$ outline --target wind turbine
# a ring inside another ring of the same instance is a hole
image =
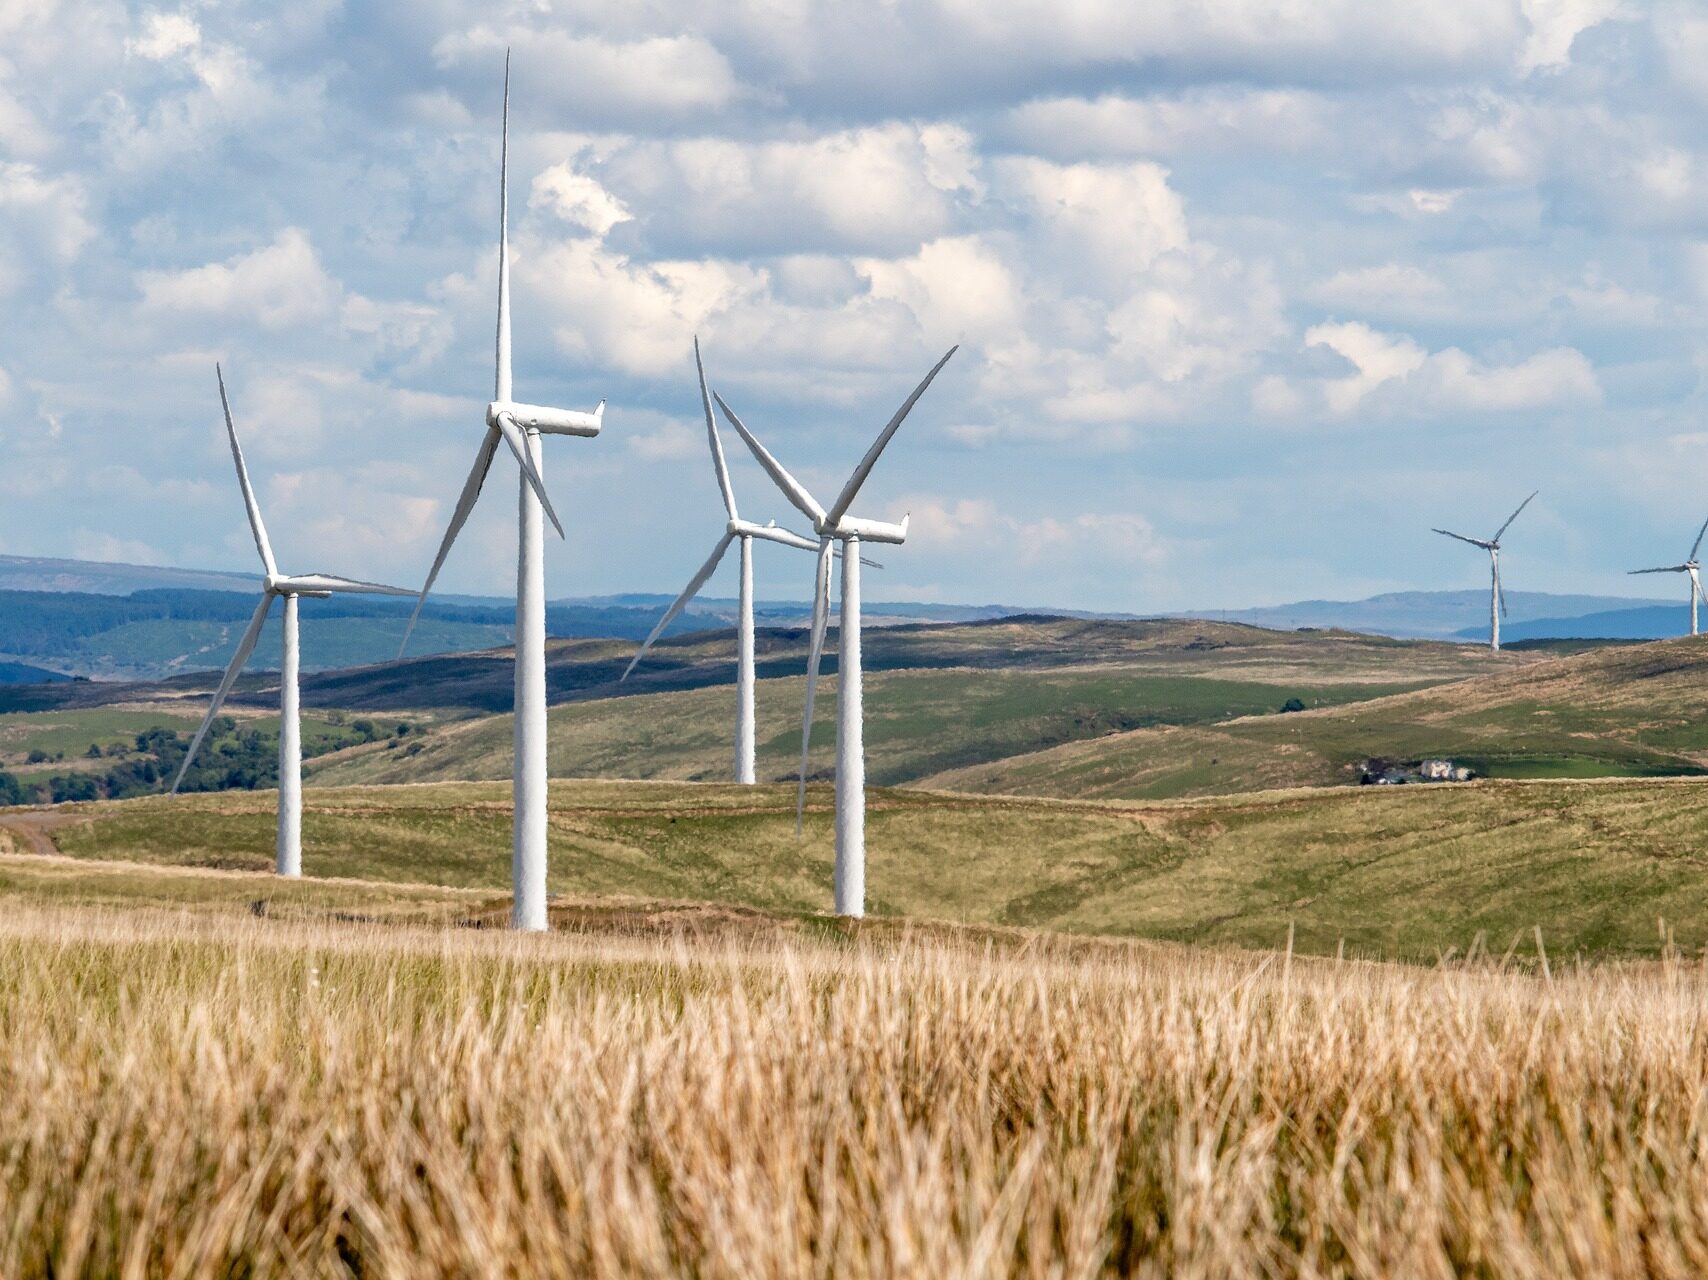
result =
[[[484,437],[408,626],[411,631],[446,558],[475,504],[501,441],[508,446],[519,464],[517,594],[515,636],[513,824],[513,928],[536,931],[546,929],[547,803],[545,636],[542,511],[562,538],[563,528],[547,497],[541,475],[540,435],[597,436],[602,427],[603,400],[591,413],[519,403],[512,400],[512,368],[507,219],[507,139],[509,70],[507,54],[502,131],[500,221],[494,399],[486,406]]]
[[[683,610],[714,573],[733,540],[740,543],[740,571],[738,617],[737,720],[735,744],[735,770],[737,783],[751,785],[756,782],[754,632],[752,588],[752,541],[758,538],[809,551],[817,551],[817,542],[777,527],[774,520],[762,526],[740,518],[711,404],[696,337],[694,347],[700,392],[711,454],[728,520],[725,531],[709,558],[665,612],[632,659],[618,683],[625,681],[668,625]],[[882,567],[866,560],[867,566]]]
[[[301,761],[299,695],[298,597],[327,598],[336,592],[409,596],[410,590],[322,574],[286,575],[279,573],[244,460],[227,397],[222,370],[216,365],[221,401],[235,467],[252,532],[264,572],[261,599],[182,762],[169,794],[176,794],[211,725],[255,647],[275,597],[283,600],[276,870],[280,876],[301,876]]]
[[[1698,606],[1704,595],[1697,556],[1705,534],[1708,534],[1708,521],[1705,521],[1697,536],[1686,561],[1679,565],[1630,571],[1632,574],[1673,573],[1681,572],[1688,574],[1690,582],[1690,614],[1691,622],[1690,633],[1693,637],[1699,634],[1698,621]]]
[[[904,543],[909,519],[898,524],[857,518],[847,512],[879,457],[911,409],[958,348],[952,346],[911,393],[862,458],[833,504],[827,510],[769,453],[719,395],[717,404],[788,500],[811,521],[819,539],[797,805],[797,835],[801,830],[816,683],[828,616],[832,544],[842,542],[842,570],[837,713],[837,764],[835,776],[835,825],[834,904],[838,915],[859,917],[864,915],[864,770],[861,651],[860,544],[865,541]]]
[[[1491,539],[1483,540],[1437,528],[1431,531],[1480,547],[1488,551],[1491,559],[1491,651],[1496,652],[1500,650],[1500,621],[1507,611],[1501,583],[1499,564],[1500,538],[1521,512],[1540,491],[1535,491],[1522,502]]]

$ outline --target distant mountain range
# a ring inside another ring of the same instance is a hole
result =
[[[228,661],[255,606],[260,579],[241,574],[0,555],[0,685],[72,678],[150,680],[190,671],[222,668]],[[399,598],[349,596],[302,602],[302,665],[305,670],[331,670],[388,661],[396,656],[411,601]],[[410,655],[503,647],[511,641],[514,603],[508,598],[434,594],[410,642]],[[562,638],[613,638],[637,641],[649,633],[673,597],[644,593],[550,601],[547,610],[548,633]],[[865,606],[868,625],[982,620],[1018,612],[998,606],[936,606],[878,601]],[[669,635],[733,626],[737,602],[731,598],[698,600],[666,629]],[[763,626],[801,626],[810,618],[810,605],[802,601],[756,601],[756,620]],[[266,669],[279,651],[279,621],[275,612],[258,645],[256,667]]]
[[[1502,637],[1513,641],[1568,638],[1646,640],[1689,635],[1689,609],[1686,603],[1665,605],[1654,604],[1590,613],[1575,617],[1552,617],[1503,623]],[[1464,638],[1481,639],[1487,636],[1487,624],[1480,628],[1469,628],[1457,634]],[[1702,621],[1708,625],[1708,610],[1704,610]]]
[[[1421,591],[1388,593],[1357,601],[1312,600],[1263,608],[1204,611],[1181,615],[1244,623],[1275,629],[1338,628],[1406,638],[1486,640],[1489,626],[1489,593],[1486,588],[1461,591]],[[1502,625],[1503,639],[1580,638],[1662,639],[1688,630],[1688,610],[1684,605],[1639,598],[1512,591],[1507,593],[1508,614]],[[1614,617],[1624,619],[1625,630],[1605,631]]]
[[[79,676],[101,679],[147,679],[225,666],[254,604],[258,579],[239,573],[0,555],[0,684]],[[1389,593],[1358,601],[1311,600],[1271,607],[1170,614],[1249,624],[1273,629],[1334,628],[1409,638],[1476,641],[1487,636],[1488,592],[1476,590]],[[1629,597],[1511,592],[1503,636],[1512,640],[1561,638],[1651,639],[1688,631],[1688,609],[1681,604]],[[409,601],[374,597],[347,597],[334,601],[304,601],[304,668],[325,670],[386,661],[395,655]],[[459,652],[509,644],[514,602],[504,597],[434,595],[409,652]],[[648,592],[557,599],[548,606],[548,631],[557,637],[639,639],[647,633],[673,597]],[[1017,606],[871,601],[865,608],[868,625],[970,622],[1028,613],[1088,618],[1132,618],[1138,615]],[[729,627],[736,617],[734,598],[700,598],[669,627],[670,634]],[[761,626],[802,626],[811,614],[807,601],[756,601],[756,619]],[[275,620],[257,652],[261,667],[278,651]]]

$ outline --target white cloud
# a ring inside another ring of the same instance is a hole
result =
[[[928,336],[945,341],[959,341],[969,336],[1008,337],[1021,325],[1023,308],[1020,285],[996,252],[976,236],[938,239],[922,246],[918,254],[900,260],[858,259],[858,269],[869,280],[871,297],[900,302],[917,318]]]
[[[632,215],[622,202],[605,189],[594,177],[574,171],[566,161],[548,168],[534,178],[529,201],[530,207],[546,209],[573,225],[597,237],[605,237],[614,226],[632,219]]]
[[[724,136],[704,136],[661,142],[629,141],[609,146],[593,166],[604,186],[628,209],[644,211],[643,218],[669,236],[710,250],[843,249],[890,252],[912,248],[946,230],[953,221],[957,197],[976,198],[984,191],[979,163],[965,131],[945,125],[891,122],[873,127],[831,131],[808,137],[752,141]]]
[[[1548,349],[1511,365],[1485,365],[1456,347],[1431,353],[1407,336],[1381,333],[1359,322],[1318,324],[1305,332],[1306,346],[1324,346],[1341,356],[1356,369],[1351,375],[1317,380],[1315,384],[1329,413],[1342,416],[1368,407],[1366,403],[1380,396],[1380,407],[1416,414],[1457,410],[1500,412],[1596,402],[1601,394],[1594,370],[1582,353],[1570,348]]]
[[[1371,514],[1298,505],[1303,488],[1355,488],[1362,457],[1276,423],[1400,423],[1403,430],[1481,430],[1491,469],[1523,463],[1562,505],[1573,483],[1599,493],[1579,437],[1671,440],[1701,416],[1708,287],[1708,152],[1696,120],[1708,92],[1708,17],[1675,0],[1454,0],[1396,7],[1359,0],[1089,0],[1055,8],[984,4],[596,6],[585,0],[495,9],[444,0],[397,15],[320,0],[279,9],[156,0],[134,8],[0,0],[0,287],[10,395],[0,425],[20,463],[1,479],[0,540],[62,551],[81,527],[144,528],[161,455],[182,460],[182,531],[160,550],[230,546],[233,566],[250,568],[208,367],[221,357],[270,504],[285,502],[277,469],[356,472],[379,455],[408,462],[375,492],[435,503],[420,559],[460,483],[489,379],[499,73],[506,41],[516,43],[511,143],[518,385],[560,403],[612,398],[609,437],[552,476],[590,523],[631,516],[634,492],[654,493],[661,532],[687,516],[673,489],[711,509],[687,344],[700,332],[711,372],[806,474],[841,480],[853,425],[862,442],[950,341],[966,343],[909,425],[923,448],[966,465],[936,501],[986,503],[1015,519],[985,530],[1073,551],[1023,567],[1012,581],[1040,602],[1108,604],[1124,562],[1095,560],[1099,544],[1168,547],[1161,561],[1130,560],[1180,594],[1249,593],[1215,532],[1202,550],[1109,509],[1078,517],[1114,474],[1165,474],[1195,501],[1143,508],[1162,530],[1195,526],[1203,495],[1180,477],[1240,488],[1246,526],[1288,528],[1290,551],[1263,571],[1260,594],[1297,582],[1401,586],[1434,563],[1346,564],[1328,526]],[[551,560],[554,592],[631,588],[666,570],[650,543],[605,548],[592,539]],[[457,586],[507,589],[515,543],[503,502],[488,501],[451,569]],[[917,535],[907,558],[948,599],[995,587],[975,536],[936,544]],[[1439,461],[1385,458],[1395,512],[1447,484]],[[303,531],[315,500],[364,503],[311,477],[301,489]],[[102,459],[101,495],[76,484],[88,456]],[[1545,415],[1556,450],[1537,450],[1526,422]],[[352,532],[327,517],[327,561]],[[211,485],[215,516],[190,499]]]
[[[1134,274],[1151,267],[1163,253],[1184,250],[1189,243],[1184,205],[1169,185],[1167,170],[1153,163],[1060,165],[1034,158],[1018,158],[1001,162],[1003,180],[1028,202],[1043,228],[1056,240],[1056,252],[1075,255],[1083,261],[1082,276],[1102,279],[1110,288],[1121,289]]]
[[[1519,54],[1518,67],[1522,75],[1543,69],[1557,70],[1569,64],[1572,44],[1578,35],[1616,15],[1621,9],[1620,0],[1522,0],[1523,14],[1532,28]]]
[[[442,36],[432,48],[441,67],[500,64],[507,47],[513,50],[517,88],[526,85],[530,103],[547,102],[597,120],[690,117],[728,107],[742,95],[742,87],[725,56],[704,37],[690,34],[652,35],[637,39],[614,39],[601,36],[572,34],[551,28],[513,29],[501,33],[487,26]]]
[[[1031,101],[1009,112],[1005,128],[1029,151],[1059,159],[1087,156],[1203,155],[1205,151],[1295,151],[1343,141],[1330,105],[1322,96],[1305,90],[1217,86],[1168,96],[1136,98],[1110,93],[1097,98],[1061,97]]]
[[[443,503],[423,491],[424,476],[413,465],[376,461],[354,469],[317,468],[277,473],[268,478],[263,489],[264,510],[276,555],[286,572],[326,572],[368,579],[381,572],[412,580],[420,557],[442,534]]]
[[[330,318],[337,313],[342,293],[340,285],[326,272],[305,230],[291,226],[278,233],[271,245],[223,261],[176,272],[143,272],[137,277],[146,310],[206,315],[251,322],[266,330],[279,330]]]
[[[164,565],[174,563],[164,552],[152,544],[138,539],[123,538],[101,530],[82,528],[73,532],[71,539],[71,553],[75,558],[101,562],[146,565]]]
[[[1321,302],[1342,309],[1415,310],[1424,307],[1434,308],[1449,297],[1449,290],[1444,282],[1427,271],[1410,264],[1392,262],[1373,267],[1341,270],[1312,290],[1313,296]]]
[[[1513,365],[1484,366],[1456,347],[1432,354],[1418,381],[1420,406],[1440,410],[1460,409],[1501,412],[1555,406],[1582,406],[1600,401],[1600,390],[1594,370],[1582,353],[1570,348],[1547,349]]]
[[[343,331],[372,339],[374,352],[383,360],[399,362],[405,370],[414,371],[424,369],[440,356],[449,344],[452,334],[447,318],[437,306],[405,301],[383,302],[352,294],[344,297],[338,320]]]
[[[890,507],[889,519],[911,515],[909,544],[941,554],[987,553],[992,546],[1002,546],[1019,565],[1064,565],[1075,556],[1087,556],[1101,563],[1154,566],[1166,560],[1169,550],[1148,519],[1137,513],[1090,513],[1022,519],[1003,510],[992,500],[915,495]]]
[[[53,176],[30,163],[0,161],[0,293],[15,289],[41,269],[43,259],[61,269],[75,260],[96,233],[84,184],[78,176]]]
[[[1568,287],[1565,293],[1575,312],[1590,322],[1607,326],[1636,328],[1651,327],[1662,323],[1669,309],[1663,299],[1656,294],[1628,288],[1616,282],[1591,275],[1579,284]]]
[[[1403,378],[1421,368],[1428,357],[1424,349],[1408,338],[1381,334],[1360,322],[1319,324],[1306,331],[1305,346],[1325,346],[1353,365],[1356,372],[1342,378],[1325,380],[1321,386],[1330,412],[1344,415],[1356,408],[1368,393],[1383,383],[1396,378]]]
[[[141,35],[126,41],[127,51],[150,61],[164,61],[197,48],[201,41],[201,32],[195,20],[186,13],[170,13],[152,12],[144,16]]]
[[[679,420],[658,415],[631,412],[624,415],[622,434],[628,449],[646,462],[679,461],[707,456],[708,447],[703,426],[696,428]]]
[[[707,318],[763,291],[764,273],[735,263],[712,261],[637,262],[588,238],[544,245],[520,257],[515,267],[517,279],[557,318],[552,330],[561,349],[577,357],[614,365],[632,374],[654,375],[677,366],[690,339]]]

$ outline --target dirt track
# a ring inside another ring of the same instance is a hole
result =
[[[60,852],[50,835],[52,831],[76,820],[76,815],[55,812],[48,810],[24,810],[0,816],[0,828],[18,838],[24,846],[24,851],[38,855],[57,856]]]

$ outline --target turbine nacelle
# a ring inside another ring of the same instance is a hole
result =
[[[815,530],[823,537],[842,539],[853,537],[863,541],[897,544],[905,543],[911,516],[906,516],[899,524],[888,522],[863,519],[845,515],[833,524],[826,522],[815,522]]]
[[[534,405],[511,401],[493,401],[487,405],[486,420],[488,427],[498,428],[500,418],[506,418],[523,430],[549,434],[575,436],[587,438],[598,436],[601,430],[605,402],[601,401],[594,411],[589,412]]]
[[[329,585],[312,584],[312,580],[281,574],[267,574],[263,581],[263,590],[266,594],[279,597],[292,596],[314,598],[330,598],[334,592]],[[395,594],[413,594],[398,589]]]

